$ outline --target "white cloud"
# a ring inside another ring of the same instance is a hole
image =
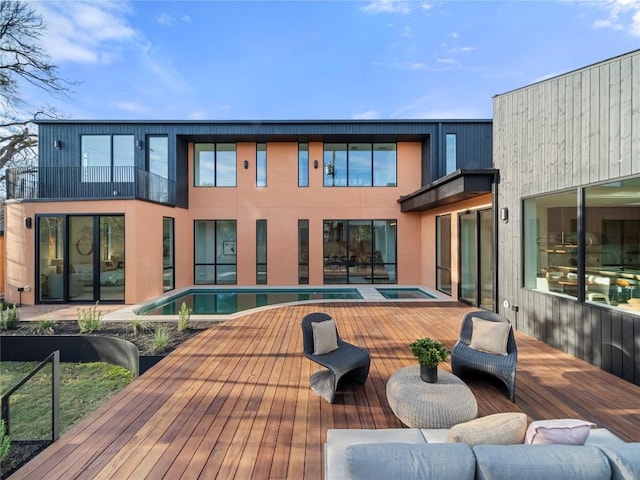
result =
[[[366,111],[358,113],[352,116],[352,119],[357,120],[365,120],[380,119],[381,117],[380,113],[374,110],[368,110],[370,111]]]
[[[392,113],[391,118],[402,119],[464,119],[483,118],[483,115],[475,109],[464,107],[459,107],[452,109],[445,109],[439,110],[434,106],[435,100],[431,95],[425,95],[408,104],[401,106]]]
[[[406,14],[410,13],[411,9],[408,1],[400,0],[375,0],[362,8],[363,11],[370,14],[395,13]]]
[[[640,0],[610,0],[604,3],[598,2],[590,3],[589,1],[586,5],[595,5],[604,9],[607,13],[607,17],[595,20],[593,23],[593,28],[609,28],[617,31],[622,30],[628,31],[631,35],[640,37]]]
[[[129,113],[141,114],[150,112],[147,106],[135,101],[122,101],[114,103],[114,107],[120,110]]]

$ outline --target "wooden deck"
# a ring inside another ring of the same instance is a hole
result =
[[[421,304],[341,304],[290,306],[258,312],[221,324],[189,341],[83,421],[11,477],[35,479],[178,479],[322,479],[323,446],[328,428],[377,428],[402,427],[391,411],[386,400],[385,385],[392,371],[415,363],[407,344],[421,336],[436,337],[452,347],[458,335],[461,317],[471,309],[455,303]],[[640,388],[518,333],[519,357],[515,405],[508,400],[505,388],[489,378],[464,377],[478,399],[479,415],[508,411],[524,411],[533,419],[571,417],[589,419],[629,441],[640,441]],[[333,405],[324,402],[308,388],[309,377],[318,367],[302,357],[300,320],[306,313],[323,310],[336,318],[341,336],[346,340],[368,348],[372,357],[370,376],[365,385],[347,386]]]

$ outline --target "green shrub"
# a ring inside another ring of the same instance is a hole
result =
[[[99,330],[101,326],[102,316],[103,316],[102,312],[98,310],[98,301],[93,308],[84,309],[78,308],[77,310],[78,324],[80,328],[80,333],[90,333],[95,332]]]
[[[182,302],[181,307],[178,314],[178,332],[183,332],[187,330],[189,326],[189,322],[192,309],[188,308],[185,302]]]
[[[4,460],[7,456],[9,452],[10,446],[10,437],[6,433],[6,428],[4,420],[0,420],[0,461]]]
[[[47,319],[41,320],[36,323],[35,329],[36,333],[41,334],[52,335],[55,333],[55,329],[57,325],[54,321]]]
[[[14,304],[13,307],[0,311],[0,329],[7,330],[11,330],[17,328],[20,318],[20,312]]]
[[[135,335],[137,336],[138,335],[144,331],[146,331],[150,330],[149,325],[147,322],[142,321],[138,318],[136,317],[135,319],[131,321],[128,325],[129,330]]]
[[[409,346],[411,351],[417,358],[420,364],[431,367],[436,367],[441,362],[445,361],[447,358],[449,353],[442,342],[428,338],[422,338],[412,342]]]
[[[154,353],[163,351],[169,344],[170,338],[171,336],[168,327],[164,326],[160,326],[155,330],[153,339],[152,344],[152,348]]]

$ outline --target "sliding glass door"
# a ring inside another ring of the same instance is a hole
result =
[[[459,286],[459,299],[475,306],[481,306],[493,311],[494,305],[494,256],[493,213],[492,208],[466,213],[459,216],[460,281]]]

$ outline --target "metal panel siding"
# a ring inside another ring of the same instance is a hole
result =
[[[522,233],[521,215],[523,198],[591,184],[630,175],[640,175],[640,57],[639,50],[585,68],[498,96],[494,97],[493,146],[494,167],[500,170],[500,181],[495,208],[508,207],[510,211],[509,223],[499,225],[497,237],[499,251],[498,270],[499,306],[504,299],[520,307],[519,315],[525,318],[519,325],[523,331],[640,385],[640,318],[608,309],[526,290],[522,286]],[[504,315],[512,316],[514,312],[502,310]]]

